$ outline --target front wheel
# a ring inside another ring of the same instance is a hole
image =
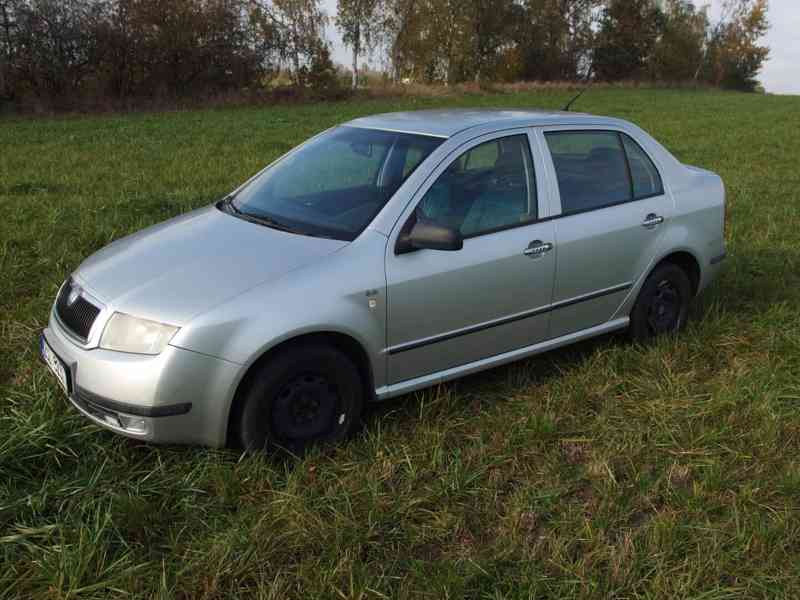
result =
[[[291,346],[263,364],[253,376],[246,389],[234,425],[241,445],[248,451],[282,450],[301,455],[312,446],[334,444],[346,438],[360,421],[364,390],[358,369],[347,356],[330,346],[313,343]]]
[[[661,336],[676,333],[685,325],[692,295],[691,283],[683,268],[671,263],[665,263],[654,270],[646,280],[640,292],[630,316],[630,335],[634,341],[643,343]]]

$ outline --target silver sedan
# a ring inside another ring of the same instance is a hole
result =
[[[643,130],[623,120],[564,112],[447,110],[387,114],[357,119],[319,134],[273,163],[221,201],[118,240],[85,260],[60,288],[41,342],[41,354],[76,408],[95,423],[131,437],[160,442],[303,450],[313,444],[336,442],[354,430],[366,401],[382,400],[626,327],[637,342],[678,331],[685,322],[690,301],[716,277],[724,256],[725,189],[718,175],[681,163]]]

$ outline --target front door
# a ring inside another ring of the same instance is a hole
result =
[[[549,313],[555,268],[554,224],[550,221],[541,222],[537,179],[527,131],[481,137],[440,165],[412,202],[412,212],[403,217],[406,231],[417,217],[432,220],[459,230],[465,238],[463,248],[457,251],[419,250],[397,254],[394,243],[390,242],[386,260],[388,303],[388,357],[389,379],[392,384],[463,365],[545,340],[548,336]]]

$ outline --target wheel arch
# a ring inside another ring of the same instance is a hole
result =
[[[368,353],[362,344],[352,336],[336,331],[325,330],[304,333],[288,338],[268,348],[249,365],[237,386],[227,413],[226,436],[226,444],[230,445],[235,428],[235,422],[242,408],[244,395],[255,373],[275,355],[291,346],[306,343],[318,343],[332,346],[350,358],[356,366],[361,377],[364,390],[364,397],[368,403],[374,398],[375,394],[374,374]]]
[[[666,263],[671,263],[683,269],[689,278],[692,286],[692,297],[696,296],[699,290],[702,274],[700,264],[697,258],[692,252],[683,249],[674,251],[668,254],[655,263],[643,280],[644,281],[660,266]]]

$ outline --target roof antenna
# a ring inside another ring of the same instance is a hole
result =
[[[592,78],[593,65],[592,65],[586,75],[585,80],[589,83],[575,95],[564,107],[561,111],[568,112],[573,104],[591,87],[594,82],[594,78]]]

